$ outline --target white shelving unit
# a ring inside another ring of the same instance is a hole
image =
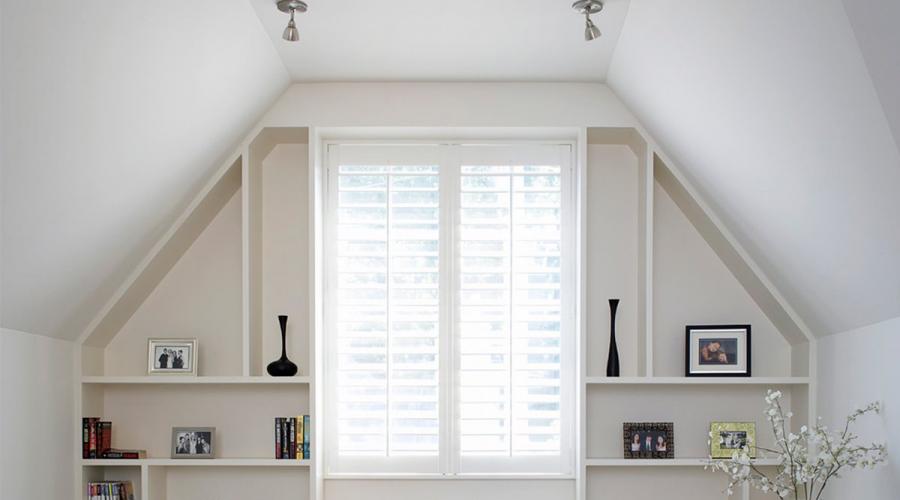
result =
[[[100,417],[113,421],[113,447],[147,449],[149,458],[134,460],[81,459],[81,418],[75,427],[77,461],[73,499],[83,500],[86,482],[97,480],[132,480],[138,500],[188,500],[212,480],[225,494],[245,498],[257,497],[260,486],[282,499],[317,500],[322,498],[318,423],[317,358],[321,289],[317,274],[320,171],[309,127],[257,128],[220,169],[82,335],[76,382],[76,414],[80,417]],[[147,339],[151,337],[196,337],[199,341],[199,376],[147,376]],[[280,460],[274,458],[274,417],[305,414],[311,416],[311,460]],[[216,426],[215,459],[168,459],[171,426]],[[298,376],[283,378],[268,377],[264,367],[281,353],[276,314],[288,314],[288,356],[301,367]]]
[[[85,385],[199,385],[203,384],[226,385],[252,384],[273,385],[308,385],[312,382],[309,376],[301,376],[278,378],[265,376],[252,376],[248,377],[238,376],[201,376],[195,377],[173,376],[90,376],[82,377],[81,383]]]
[[[319,134],[333,133],[303,126],[254,129],[81,336],[76,375],[76,415],[113,420],[113,447],[148,449],[149,458],[137,460],[81,460],[81,421],[73,422],[73,446],[78,451],[73,499],[82,500],[87,480],[130,479],[136,484],[139,500],[188,500],[193,483],[221,483],[226,497],[255,498],[260,487],[280,498],[322,500],[325,492],[322,464],[321,415],[322,255],[322,163]],[[764,275],[671,162],[640,128],[586,127],[578,131],[578,346],[577,457],[574,476],[556,478],[578,500],[604,500],[628,493],[636,480],[696,481],[708,492],[720,487],[704,456],[709,421],[758,421],[758,434],[765,434],[762,397],[768,387],[783,390],[798,427],[815,416],[815,343],[808,331]],[[682,374],[684,324],[740,322],[753,323],[753,378],[684,378]],[[201,348],[199,377],[146,376],[147,337],[198,337]],[[622,423],[628,421],[674,421],[676,458],[672,460],[624,460],[622,456]],[[310,414],[312,433],[311,460],[274,460],[273,417]],[[168,459],[171,426],[217,426],[218,458],[207,460]],[[275,314],[289,314],[288,355],[301,366],[297,378],[272,378],[265,375],[265,364],[281,354]],[[607,298],[621,298],[617,327],[623,377],[604,377],[609,325]],[[477,480],[516,480],[519,476],[487,476]],[[761,458],[756,464],[770,468],[778,464]],[[215,285],[202,290],[202,284],[212,279]],[[398,476],[395,481],[423,478]]]
[[[708,467],[712,464],[708,458],[689,458],[667,459],[647,459],[643,460],[637,459],[605,458],[598,458],[594,459],[587,459],[585,465],[588,467],[698,467],[703,468]],[[752,461],[755,466],[764,467],[777,466],[780,462],[770,459],[761,459]]]
[[[690,487],[680,494],[685,498],[725,498],[725,475],[708,470],[708,434],[711,421],[755,421],[762,446],[769,440],[763,398],[770,387],[785,392],[784,402],[795,414],[794,427],[809,423],[815,413],[814,338],[774,287],[675,166],[641,129],[588,127],[583,133],[578,175],[581,188],[579,206],[580,243],[579,330],[581,336],[580,445],[577,497],[581,500],[604,500],[617,497],[648,498],[635,484],[671,484],[671,488]],[[753,325],[753,377],[683,377],[685,324],[749,323]],[[647,460],[616,458],[623,456],[622,422],[673,422],[675,427],[675,458]],[[604,377],[609,341],[609,298],[618,298],[617,335],[622,377]],[[776,467],[777,461],[762,458],[754,462],[761,467]],[[744,487],[736,498],[750,499],[750,490]]]
[[[752,385],[761,386],[805,386],[810,384],[810,377],[804,377],[698,377],[694,378],[682,377],[585,377],[585,384],[590,385],[707,385],[742,386]]]
[[[81,461],[81,466],[124,467],[132,466],[163,467],[310,467],[310,460],[286,460],[262,458],[227,459],[197,459],[193,460],[183,459],[149,458],[151,459],[123,459],[119,460],[85,459]]]

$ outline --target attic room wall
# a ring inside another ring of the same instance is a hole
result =
[[[4,203],[2,245],[3,327],[74,340],[189,202],[194,194],[289,83],[289,76],[248,0],[163,0],[143,3],[87,0],[58,2],[50,12],[39,2],[3,1],[0,52],[4,65],[0,90]],[[38,36],[52,26],[53,37]]]
[[[885,408],[880,416],[866,417],[857,421],[856,433],[860,435],[862,444],[875,441],[888,442],[889,464],[874,471],[856,471],[846,474],[844,478],[831,484],[828,500],[839,500],[851,498],[870,499],[882,499],[897,498],[900,487],[900,386],[900,364],[897,357],[900,352],[900,317],[891,320],[830,336],[818,342],[818,404],[823,423],[834,429],[841,427],[847,414],[857,407],[873,401],[881,401]]]
[[[75,455],[72,440],[74,397],[72,378],[74,373],[75,343],[7,329],[0,329],[0,451],[0,498],[7,500],[22,499],[60,499],[71,498],[74,468],[72,459]]]
[[[900,212],[900,155],[840,0],[802,0],[761,4],[751,0],[696,0],[673,2],[666,0],[634,0],[609,73],[609,85],[648,130],[816,335],[840,332],[900,315],[900,259],[900,236],[895,215]],[[893,44],[883,46],[896,57]]]

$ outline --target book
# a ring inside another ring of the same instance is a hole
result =
[[[101,456],[107,450],[111,449],[112,433],[112,423],[108,421],[98,421],[99,431],[98,452]]]
[[[297,434],[296,444],[295,449],[295,459],[303,459],[303,446],[304,424],[302,416],[296,417],[298,425]]]
[[[296,420],[295,416],[290,418],[289,449],[288,447],[289,453],[287,458],[294,459],[296,454]]]
[[[87,485],[87,494],[88,500],[135,500],[134,489],[131,481],[105,481],[101,482],[89,482]]]
[[[302,459],[310,459],[310,415],[303,415],[302,420],[303,424],[302,447]]]
[[[275,459],[282,459],[282,434],[281,436],[282,428],[282,422],[280,417],[275,417]]]
[[[101,453],[100,458],[107,459],[141,459],[146,458],[146,450],[139,450],[117,449],[110,448]]]

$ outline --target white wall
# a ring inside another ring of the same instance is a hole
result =
[[[831,486],[829,499],[836,500],[851,498],[878,500],[898,498],[900,487],[900,361],[900,317],[887,321],[828,337],[819,341],[818,362],[819,385],[818,390],[818,407],[825,424],[834,427],[842,424],[846,415],[858,406],[877,400],[882,401],[885,407],[882,415],[859,420],[856,429],[863,442],[888,441],[889,466],[872,471],[855,471]]]
[[[841,332],[900,315],[900,240],[896,214],[900,213],[900,155],[840,0],[797,0],[761,3],[753,0],[633,0],[609,74],[609,84],[684,173],[816,335]],[[896,44],[881,47],[897,60]],[[894,33],[897,20],[883,19]]]
[[[150,2],[111,2],[104,0],[59,1],[50,12],[39,2],[4,0],[0,49],[3,62],[0,102],[2,108],[3,216],[3,327],[74,340],[158,239],[251,126],[286,87],[290,78],[247,0],[161,0]]]
[[[75,428],[73,391],[74,358],[75,346],[71,342],[5,329],[0,331],[0,497],[4,500],[58,499],[71,498],[74,468],[73,458],[76,452],[72,433]]]
[[[261,122],[267,126],[357,126],[390,127],[418,126],[425,127],[508,127],[522,126],[541,127],[568,126],[634,126],[634,118],[611,90],[604,84],[578,83],[329,83],[325,84],[293,84],[270,109]]]

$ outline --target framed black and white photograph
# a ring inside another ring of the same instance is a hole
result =
[[[749,449],[751,458],[756,458],[756,424],[753,422],[712,422],[710,426],[710,457],[714,459],[731,459],[735,453],[740,451],[746,447]]]
[[[172,431],[172,447],[171,458],[176,459],[193,459],[214,458],[215,436],[215,427],[175,427]]]
[[[166,374],[197,375],[198,343],[196,339],[149,339],[148,348],[148,373],[152,375]]]
[[[670,422],[643,422],[639,423],[629,422],[623,424],[624,458],[629,459],[673,459],[675,455],[674,424]]]
[[[751,325],[688,325],[686,329],[685,368],[685,375],[689,377],[716,376],[724,376],[747,377],[751,376]]]

